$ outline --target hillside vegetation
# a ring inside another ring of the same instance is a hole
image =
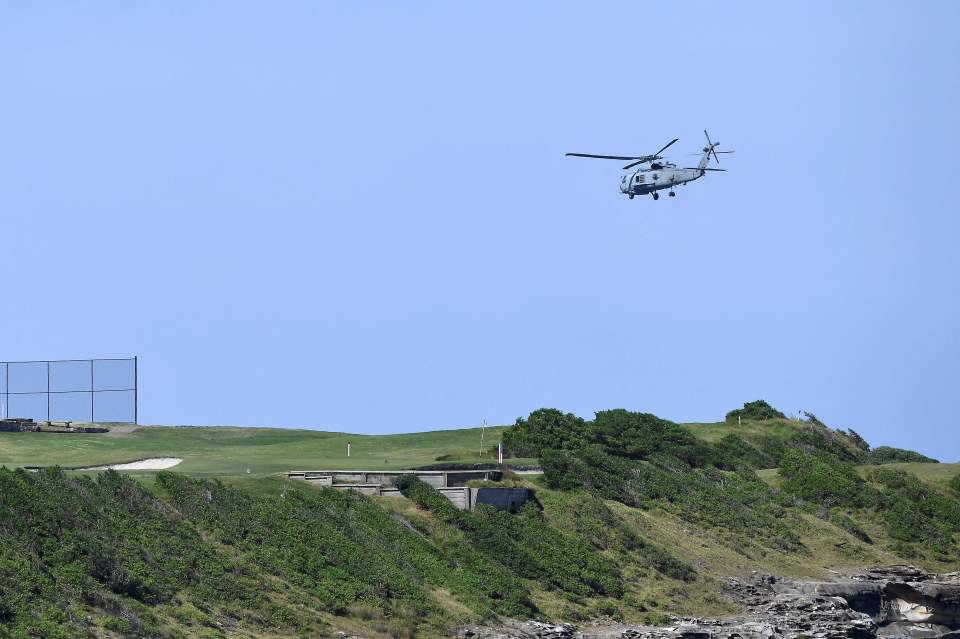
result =
[[[753,402],[719,424],[680,425],[650,414],[619,410],[600,411],[590,421],[555,409],[541,409],[495,433],[515,456],[539,459],[545,474],[533,479],[506,473],[505,484],[534,488],[537,499],[515,515],[482,506],[473,512],[459,511],[433,488],[409,475],[399,482],[406,499],[376,498],[233,470],[258,459],[261,468],[332,466],[331,457],[309,464],[309,454],[328,447],[332,454],[349,436],[362,455],[338,461],[365,467],[380,456],[436,463],[437,458],[468,459],[478,432],[372,438],[300,431],[225,433],[209,429],[153,429],[95,439],[55,437],[52,456],[99,441],[153,441],[152,454],[173,454],[188,441],[203,442],[190,471],[141,474],[0,470],[0,637],[317,637],[343,632],[372,637],[448,636],[453,626],[502,616],[561,620],[610,619],[663,624],[668,613],[716,615],[738,610],[724,595],[721,577],[761,571],[796,576],[824,576],[824,569],[910,561],[937,570],[960,570],[960,464],[939,464],[913,452],[871,447],[856,432],[831,429],[809,414],[803,422],[790,421],[764,402]],[[204,467],[199,459],[208,451],[216,457]],[[210,476],[227,467],[226,483]],[[294,450],[303,441],[313,442],[307,452]],[[26,449],[21,440],[14,440],[18,456]],[[174,445],[171,433],[187,433]]]
[[[333,628],[361,628],[370,635],[442,634],[454,623],[497,616],[532,617],[542,613],[538,601],[566,600],[568,614],[585,617],[616,610],[629,585],[614,556],[678,583],[695,579],[693,569],[627,528],[608,532],[602,543],[592,536],[618,518],[598,500],[589,500],[594,513],[580,513],[590,535],[556,525],[542,510],[532,506],[516,516],[484,506],[475,512],[458,511],[434,489],[412,478],[403,488],[422,509],[403,518],[360,494],[281,483],[279,491],[249,490],[161,471],[152,489],[115,471],[75,478],[55,469],[36,472],[0,470],[0,622],[0,637],[81,637],[117,634],[136,637],[315,636],[333,633]],[[614,553],[609,558],[599,551],[601,546]]]
[[[552,409],[542,409],[518,421],[502,438],[509,447],[541,458],[547,486],[563,490],[584,490],[599,497],[642,509],[663,508],[691,523],[718,530],[731,546],[746,554],[772,549],[806,552],[797,532],[797,516],[813,514],[871,545],[875,542],[866,529],[880,528],[887,547],[905,558],[954,563],[960,554],[960,504],[951,486],[934,486],[903,470],[882,466],[888,462],[937,462],[918,453],[886,447],[872,449],[857,432],[830,429],[808,412],[805,423],[791,423],[767,403],[759,400],[727,414],[728,432],[712,438],[697,437],[696,431],[649,414],[618,410],[598,412],[592,422]],[[778,468],[779,484],[775,488],[762,481],[757,470]],[[857,464],[877,467],[864,473],[858,472]],[[753,420],[743,428],[743,418]]]

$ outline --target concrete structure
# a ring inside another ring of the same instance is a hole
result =
[[[405,471],[339,471],[321,470],[317,471],[288,471],[287,478],[301,480],[313,484],[343,490],[354,490],[363,494],[387,497],[402,497],[401,491],[392,484],[396,478],[405,475],[413,475],[430,484],[460,509],[474,510],[478,503],[487,503],[497,508],[516,512],[527,501],[533,498],[533,491],[526,489],[502,488],[471,488],[466,485],[468,481],[477,480],[500,481],[503,473],[499,470]]]
[[[495,469],[489,470],[399,470],[395,471],[373,470],[335,470],[289,471],[287,477],[293,479],[303,479],[312,483],[327,485],[352,483],[357,484],[369,484],[392,485],[396,478],[405,475],[412,475],[436,488],[461,487],[473,480],[499,481],[502,477],[502,471]]]

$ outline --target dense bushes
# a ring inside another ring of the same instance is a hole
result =
[[[869,479],[879,487],[876,508],[891,537],[902,542],[914,542],[931,549],[938,558],[955,561],[958,552],[957,536],[960,531],[960,501],[953,499],[924,483],[914,476],[899,470],[880,468],[870,472]]]
[[[584,491],[559,493],[554,492],[544,495],[544,512],[558,528],[576,533],[597,550],[614,552],[618,555],[620,564],[637,564],[646,566],[667,577],[688,582],[695,581],[697,576],[695,569],[685,562],[676,558],[668,551],[642,538],[629,526],[601,499]]]
[[[617,409],[597,412],[594,420],[588,422],[574,415],[554,409],[538,409],[525,418],[520,418],[503,436],[504,447],[511,455],[540,457],[548,450],[573,450],[592,445],[600,446],[612,455],[642,460],[657,454],[670,454],[695,465],[703,465],[711,460],[712,451],[708,445],[676,424],[648,413],[640,413]]]
[[[127,636],[181,638],[187,636],[221,637],[232,627],[244,635],[324,635],[320,612],[368,617],[382,626],[382,633],[401,636],[427,624],[438,633],[451,618],[435,597],[437,591],[448,593],[478,619],[495,614],[525,618],[537,613],[522,578],[495,558],[498,548],[510,540],[539,540],[527,551],[544,564],[555,561],[559,575],[553,580],[565,588],[620,593],[615,568],[598,556],[583,556],[586,545],[549,528],[535,513],[506,522],[497,512],[478,517],[471,534],[484,549],[418,533],[365,496],[327,489],[286,490],[283,495],[249,492],[214,481],[202,481],[171,473],[158,473],[155,495],[135,481],[111,471],[92,478],[68,476],[56,470],[31,473],[0,470],[0,638],[43,637],[59,638],[104,635],[108,630]]]
[[[83,605],[112,612],[105,622],[121,617],[130,634],[143,637],[164,636],[154,607],[180,599],[204,609],[231,607],[237,613],[223,612],[225,617],[256,626],[267,625],[268,605],[260,584],[248,567],[204,543],[196,531],[178,519],[136,482],[110,470],[95,477],[68,477],[58,470],[45,470],[35,474],[0,469],[0,593],[5,621],[0,627],[0,636],[85,636],[91,632],[91,618],[77,612]]]
[[[960,496],[960,474],[957,474],[950,480],[949,485],[952,489],[954,491]]]
[[[633,459],[646,459],[652,456],[665,454],[672,455],[692,465],[700,466],[709,462],[711,458],[711,449],[703,441],[674,423],[651,414],[632,412],[621,409],[596,412],[596,416],[589,429],[589,443],[599,445],[611,455]],[[561,445],[553,448],[569,448]]]
[[[727,422],[737,422],[739,417],[742,420],[754,420],[785,419],[785,415],[762,399],[751,402],[744,403],[743,408],[739,409],[735,409],[727,413],[725,417]]]
[[[644,462],[611,455],[597,446],[574,451],[547,451],[541,459],[547,486],[563,490],[583,489],[601,498],[615,500],[630,506],[644,508],[660,507],[674,512],[687,521],[722,532],[732,546],[744,552],[756,542],[776,548],[797,550],[801,548],[799,539],[787,520],[784,508],[768,486],[758,479],[754,471],[726,472],[712,468],[696,469],[675,458],[660,455]]]
[[[802,499],[832,509],[829,520],[868,543],[872,540],[851,518],[839,511],[837,507],[861,512],[865,517],[875,517],[890,537],[900,544],[899,549],[912,554],[925,555],[928,550],[936,558],[946,559],[955,558],[957,551],[956,535],[960,532],[960,502],[903,471],[880,467],[869,472],[866,480],[859,475],[853,465],[827,452],[790,451],[781,460],[780,474],[784,491]]]
[[[527,418],[518,418],[513,427],[504,433],[502,440],[505,452],[512,457],[539,457],[543,450],[554,448],[573,448],[583,444],[586,440],[586,421],[570,413],[565,414],[555,409],[544,408],[532,412]]]
[[[712,456],[713,463],[719,468],[730,470],[735,470],[742,467],[761,469],[766,468],[775,468],[778,464],[778,460],[772,455],[751,444],[735,433],[728,433],[715,444]]]
[[[902,462],[925,463],[939,463],[938,460],[928,457],[914,451],[886,446],[881,446],[873,449],[869,452],[868,463],[875,464],[882,464]]]
[[[806,452],[799,450],[790,450],[781,457],[779,474],[783,479],[783,489],[802,498],[831,507],[836,506],[861,507],[870,503],[870,496],[865,482],[857,473],[853,465],[823,451]]]
[[[575,450],[595,445],[613,456],[634,459],[646,459],[660,455],[674,456],[696,469],[711,466],[725,470],[778,468],[785,453],[798,450],[810,453],[819,451],[853,464],[880,464],[905,461],[918,462],[935,461],[916,452],[888,447],[880,447],[872,451],[866,441],[853,430],[844,431],[829,428],[809,412],[803,424],[786,420],[781,413],[760,399],[728,414],[754,420],[768,420],[770,428],[757,433],[750,433],[749,441],[737,432],[729,432],[713,443],[708,443],[679,425],[651,414],[617,409],[597,412],[591,422],[555,409],[540,409],[523,418],[504,433],[503,440],[511,454],[541,457],[550,450]]]
[[[759,400],[727,414],[728,419],[768,420],[768,427],[727,433],[710,445],[678,425],[650,414],[616,410],[598,412],[594,420],[587,422],[555,410],[542,409],[506,434],[536,442],[548,487],[565,491],[580,491],[640,508],[664,508],[692,523],[719,531],[735,549],[746,553],[755,545],[802,552],[803,548],[791,522],[792,505],[814,505],[822,517],[868,544],[873,541],[859,522],[868,518],[880,523],[897,543],[921,545],[910,552],[932,551],[938,556],[955,549],[953,514],[960,503],[945,495],[921,497],[924,483],[889,474],[871,475],[869,481],[859,475],[856,465],[936,461],[914,452],[882,446],[873,450],[857,432],[831,429],[809,412],[804,423],[791,422],[766,402]],[[754,469],[780,467],[781,491],[774,491],[758,479]],[[950,484],[960,495],[960,478]]]
[[[526,601],[524,588],[516,579],[483,565],[461,563],[413,532],[369,499],[353,492],[331,490],[287,491],[283,499],[257,496],[216,482],[195,480],[173,473],[160,473],[156,482],[168,493],[174,505],[220,542],[232,546],[266,571],[304,587],[316,596],[322,609],[344,615],[355,601],[372,606],[394,617],[406,617],[406,624],[413,625],[428,614],[437,615],[441,613],[427,591],[437,586],[465,595],[479,614],[529,614],[533,609]],[[439,498],[456,513],[449,500]],[[486,580],[487,572],[495,577]]]
[[[475,512],[458,510],[434,488],[412,476],[407,476],[397,482],[403,494],[430,512],[441,521],[454,527],[462,533],[469,545],[491,561],[499,563],[512,572],[523,577],[537,580],[548,587],[583,596],[621,596],[624,591],[620,573],[612,562],[596,553],[582,537],[551,526],[533,503],[528,503],[521,512],[515,515],[484,505],[479,506]]]

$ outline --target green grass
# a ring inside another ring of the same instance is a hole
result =
[[[798,429],[803,427],[804,423],[793,420],[776,420],[753,421],[745,420],[740,424],[723,422],[707,423],[689,423],[681,425],[691,433],[708,442],[715,443],[728,434],[736,434],[751,443],[756,444],[771,436],[781,439],[784,439]]]
[[[941,463],[937,464],[923,463],[899,463],[885,464],[882,468],[901,470],[916,476],[923,481],[934,484],[941,488],[945,488],[951,479],[960,473],[960,462],[954,463]],[[859,472],[864,475],[872,469],[876,470],[877,466],[868,465],[858,467]]]
[[[488,451],[483,460],[479,459],[480,428],[473,428],[393,435],[364,435],[303,430],[223,427],[184,428],[151,426],[124,433],[68,435],[36,433],[0,433],[0,466],[59,466],[72,468],[122,462],[155,457],[179,457],[184,459],[174,470],[196,476],[238,477],[250,475],[261,477],[293,470],[332,469],[405,469],[433,463],[441,456],[458,461],[495,461],[495,449],[506,427],[487,427],[484,441]],[[346,456],[347,441],[351,443],[351,457]],[[514,463],[532,460],[509,460]]]

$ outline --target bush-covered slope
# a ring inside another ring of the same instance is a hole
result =
[[[0,637],[81,637],[108,630],[131,636],[184,636],[170,625],[215,629],[219,624],[231,627],[269,628],[314,625],[310,614],[298,619],[289,609],[273,601],[262,588],[263,576],[246,562],[205,542],[200,533],[134,481],[109,471],[94,478],[72,478],[52,469],[35,474],[0,470]]]
[[[803,554],[809,552],[798,535],[802,516],[815,515],[866,544],[882,543],[884,548],[909,558],[951,563],[960,555],[960,502],[950,492],[883,465],[888,462],[936,462],[917,453],[886,447],[874,449],[856,432],[831,429],[808,412],[804,422],[791,422],[767,403],[758,400],[728,414],[726,425],[686,428],[653,415],[620,410],[599,412],[591,422],[550,409],[536,411],[504,433],[504,442],[523,441],[527,454],[539,454],[548,486],[560,490],[585,490],[597,497],[648,510],[661,509],[703,529],[713,531],[744,555],[753,556],[772,550]],[[780,484],[775,489],[759,479],[756,470],[779,468]],[[876,465],[876,470],[861,477],[857,465]],[[712,428],[723,429],[714,436],[697,436]]]
[[[600,500],[581,494],[577,528],[558,525],[559,508],[550,514],[532,506],[516,516],[484,507],[475,512],[460,512],[428,485],[414,481],[404,488],[423,513],[405,518],[382,502],[354,493],[303,486],[302,490],[277,481],[280,490],[248,490],[168,472],[159,473],[153,489],[115,472],[76,477],[54,469],[35,472],[0,470],[0,637],[67,637],[120,636],[145,637],[316,636],[344,627],[368,636],[444,635],[454,623],[500,615],[525,618],[541,615],[538,602],[566,601],[566,611],[581,618],[619,610],[614,603],[638,588],[625,577],[615,559],[627,559],[648,567],[661,581],[683,583],[696,578],[692,568],[626,527]],[[602,542],[596,536],[608,527]]]

